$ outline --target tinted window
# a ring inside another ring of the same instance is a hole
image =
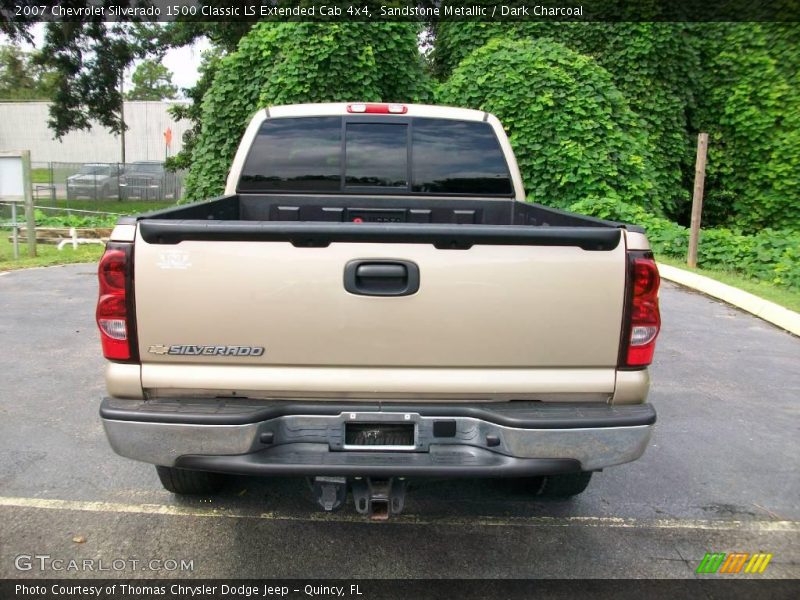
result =
[[[245,163],[239,185],[240,189],[248,191],[285,190],[300,191],[338,191],[340,187],[341,117],[305,117],[267,120],[261,127]]]
[[[366,123],[348,123],[346,133],[346,162],[345,185],[349,187],[358,186],[371,186],[403,188],[408,187],[407,134],[407,124]]]
[[[413,191],[427,193],[490,195],[511,195],[512,186],[504,155],[490,124],[483,122],[470,122],[439,119],[415,119],[412,132],[412,155]]]

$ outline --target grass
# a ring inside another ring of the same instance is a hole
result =
[[[51,169],[47,167],[31,168],[31,179],[33,184],[48,184],[52,183],[51,178],[56,182],[64,183],[67,177],[76,173],[76,167],[56,167],[51,170]]]
[[[50,182],[50,170],[47,168],[31,168],[31,177],[32,183],[45,184]]]
[[[13,245],[9,238],[11,233],[7,230],[0,230],[0,272],[31,267],[38,267],[65,264],[95,262],[99,261],[104,249],[104,245],[96,244],[79,245],[77,249],[73,250],[71,245],[66,246],[60,252],[55,245],[43,244],[37,244],[37,256],[33,258],[29,257],[27,244],[23,241],[19,245],[19,251],[20,257],[17,261],[13,259]]]
[[[768,282],[754,280],[733,272],[701,268],[691,269],[683,261],[662,256],[656,256],[658,262],[687,270],[710,278],[753,294],[782,306],[791,310],[800,312],[800,291],[779,287]]]

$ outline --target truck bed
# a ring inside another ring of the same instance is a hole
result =
[[[619,229],[641,232],[642,228],[562,211],[537,204],[495,199],[372,197],[363,195],[326,197],[322,196],[235,194],[217,198],[207,202],[171,208],[121,220],[121,224],[138,222],[143,239],[149,243],[174,244],[187,240],[202,241],[291,241],[295,246],[322,247],[335,242],[430,243],[441,249],[465,249],[475,244],[577,246],[585,250],[609,250],[616,247],[620,239]]]

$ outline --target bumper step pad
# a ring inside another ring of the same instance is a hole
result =
[[[388,453],[349,451],[345,452],[331,451],[325,444],[289,444],[242,455],[220,456],[181,456],[174,466],[187,469],[233,473],[244,475],[280,475],[385,477],[403,476],[412,473],[416,476],[515,477],[544,475],[576,471],[580,470],[580,462],[569,459],[548,459],[518,458],[504,455],[472,446],[431,446],[430,452],[396,452]]]

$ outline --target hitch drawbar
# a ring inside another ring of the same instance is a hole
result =
[[[381,479],[356,477],[349,482],[357,512],[375,520],[387,520],[390,515],[397,515],[401,513],[404,507],[405,496],[407,484],[405,478],[393,478]],[[327,512],[335,511],[343,506],[347,497],[348,479],[343,477],[323,477],[319,476],[310,480],[313,495],[318,504]]]

